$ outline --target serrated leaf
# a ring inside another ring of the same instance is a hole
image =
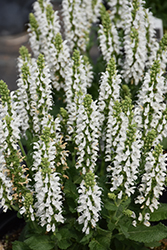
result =
[[[62,237],[60,233],[56,233],[56,235],[52,237],[54,238],[52,239],[57,238],[55,239],[59,241],[63,238]]]
[[[148,247],[153,248],[158,247],[162,244],[160,242],[154,241],[150,243],[145,243],[145,246]]]
[[[120,206],[122,210],[123,210],[129,206],[131,202],[131,198],[129,196],[129,198],[122,202]]]
[[[162,203],[158,206],[160,207],[152,213],[151,213],[150,217],[150,221],[155,221],[166,220],[167,218],[167,205],[166,203]]]
[[[67,249],[70,250],[78,250],[82,249],[81,246],[78,245],[78,243],[74,243]]]
[[[71,237],[72,237],[72,232],[67,228],[62,228],[59,230],[59,234],[61,234],[62,239],[67,239]]]
[[[80,184],[82,180],[82,177],[81,176],[77,177],[79,176],[74,176],[74,183],[76,184]]]
[[[66,249],[70,247],[72,243],[70,241],[66,240],[63,240],[59,242],[58,241],[57,246],[61,249]]]
[[[70,245],[71,247],[72,242],[71,244],[70,240],[72,236],[72,232],[68,229],[66,228],[62,228],[59,230],[59,234],[61,235],[61,240],[58,240],[57,244],[60,249],[67,249]]]
[[[30,249],[35,250],[39,249],[42,250],[51,250],[54,246],[54,242],[51,242],[49,237],[46,235],[34,235],[24,241],[30,248]]]
[[[113,250],[117,249],[115,250],[120,250],[124,249],[131,250],[131,249],[136,250],[147,250],[149,249],[144,247],[144,243],[141,243],[133,241],[129,239],[119,237],[118,234],[117,234],[115,239],[112,242],[111,249]]]
[[[129,237],[128,238],[132,240],[145,243],[149,243],[154,241],[158,241],[166,237],[167,237],[167,227],[160,223],[158,225],[154,226],[147,227],[143,225],[140,225],[136,227],[131,226],[128,232],[129,233]]]
[[[40,226],[37,222],[33,221],[29,221],[28,224],[28,229],[33,235],[34,233],[34,232],[39,235],[46,233],[45,232],[45,228]]]
[[[122,216],[119,221],[117,228],[121,234],[122,232],[123,234],[127,239],[129,236],[128,230],[129,228],[132,224],[132,218],[130,218],[126,216]]]
[[[97,231],[98,231],[98,235],[96,236],[96,240],[95,238],[91,240],[91,242],[89,244],[90,250],[105,250],[110,249],[110,245],[112,234],[110,231],[104,230],[100,228],[98,228]]]
[[[84,236],[80,241],[80,243],[84,245],[88,244],[92,236],[93,232],[91,231],[89,234]]]
[[[104,207],[109,211],[116,211],[117,208],[115,204],[111,202],[107,201],[104,203]]]
[[[29,223],[26,223],[26,224],[21,233],[19,237],[19,241],[23,241],[22,242],[27,238],[31,236],[31,233],[29,231]]]
[[[129,236],[128,230],[128,226],[125,224],[119,224],[119,231],[124,234],[127,239]]]
[[[12,244],[12,250],[31,250],[26,244],[26,243],[19,241],[14,241]]]
[[[76,205],[73,199],[71,198],[67,198],[66,201],[68,205],[68,208],[71,213],[76,213]]]
[[[75,185],[71,180],[67,180],[64,187],[64,192],[66,196],[66,197],[70,197],[71,198],[72,197],[75,201],[77,199],[78,195],[77,189]]]
[[[108,228],[111,232],[115,229],[116,225],[114,223],[110,222],[108,224]]]
[[[90,250],[106,250],[104,246],[100,244],[97,240],[93,239],[89,244],[89,246]]]
[[[109,236],[110,237],[112,233],[108,230],[106,230],[97,226],[96,230],[97,230],[98,235]]]

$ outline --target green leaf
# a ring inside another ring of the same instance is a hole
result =
[[[163,138],[163,139],[161,143],[163,147],[163,149],[165,149],[166,151],[167,147],[167,137]]]
[[[14,241],[12,244],[12,250],[30,250],[30,249],[27,245],[26,243],[19,241]]]
[[[73,214],[76,213],[76,205],[73,199],[71,198],[67,198],[66,200],[68,207],[69,211]]]
[[[97,240],[93,239],[89,244],[89,246],[90,250],[106,250],[104,246],[100,244]]]
[[[66,249],[71,246],[72,242],[70,240],[72,236],[72,234],[70,230],[66,228],[63,228],[59,230],[59,234],[61,235],[61,239],[59,240],[58,240],[57,244],[60,249]]]
[[[120,237],[117,237],[118,235],[117,233],[117,235],[116,238],[113,239],[111,245],[110,249],[115,250],[121,250],[123,249],[126,250],[124,249],[129,250],[148,250],[148,248],[145,248],[144,243],[138,242],[132,241],[134,240],[126,239],[127,238],[120,239]]]
[[[40,235],[45,233],[46,229],[45,231],[45,227],[40,226],[36,221],[29,221],[28,224],[29,224],[29,228],[30,232],[34,234],[35,231],[35,233]]]
[[[71,180],[67,180],[64,186],[64,191],[66,198],[67,206],[68,204],[68,209],[69,209],[71,213],[76,213],[76,209],[77,205],[76,201],[78,197],[77,187],[76,186]]]
[[[120,220],[119,223],[119,228],[117,227],[119,231],[120,232],[124,234],[127,239],[129,236],[128,229],[130,225],[131,221],[129,220],[130,221],[126,220]]]
[[[115,228],[116,226],[114,222],[113,224],[110,220],[108,224],[108,229],[112,232]]]
[[[92,230],[88,235],[86,235],[81,239],[80,243],[84,245],[88,244],[93,234]]]
[[[75,176],[74,177],[74,181],[73,179],[74,183],[75,184],[80,184],[82,180],[82,177],[77,175]]]
[[[57,242],[61,240],[62,238],[61,234],[56,232],[57,233],[52,234],[50,237],[51,241]]]
[[[79,246],[78,243],[74,243],[67,249],[70,250],[80,250],[80,249],[84,250],[84,248],[81,248],[80,244]]]
[[[104,203],[104,207],[109,211],[116,211],[117,207],[111,200],[111,202],[107,201]]]
[[[51,250],[54,246],[54,242],[52,242],[50,241],[50,237],[46,235],[35,235],[33,236],[32,236],[24,241],[30,248],[30,249],[35,250],[39,249],[42,250]]]
[[[140,225],[136,227],[131,226],[129,232],[129,236],[128,238],[135,241],[146,243],[150,243],[154,241],[158,241],[166,237],[167,237],[167,227],[160,223],[158,225],[154,226],[147,227],[143,225]]]
[[[59,230],[59,234],[61,234],[62,238],[63,239],[67,239],[72,237],[72,232],[67,228],[62,228]]]
[[[150,217],[150,221],[155,221],[166,220],[167,218],[167,204],[165,203],[161,203],[158,209],[156,210],[152,213],[151,213]]]
[[[23,229],[19,237],[19,241],[23,241],[22,242],[27,239],[31,237],[31,236],[38,235],[36,236],[40,235],[44,235],[46,230],[45,231],[45,227],[43,227],[39,226],[37,222],[32,221],[28,221]]]
[[[97,233],[98,233],[96,237],[97,238],[92,239],[90,243],[89,244],[90,250],[105,250],[110,249],[110,244],[112,236],[112,232],[99,228],[97,228]]]
[[[154,241],[150,243],[145,243],[145,246],[148,247],[153,248],[158,247],[162,244],[158,241],[159,242],[156,241]]]
[[[126,199],[120,204],[120,206],[122,209],[122,211],[127,208],[128,208],[131,202],[131,198],[130,197]]]
[[[74,200],[77,199],[78,195],[76,186],[70,179],[66,181],[64,188],[64,192],[66,196],[66,197],[70,197],[71,199],[71,196]]]
[[[70,247],[72,243],[71,242],[67,240],[64,240],[57,243],[57,244],[60,249],[66,249]]]

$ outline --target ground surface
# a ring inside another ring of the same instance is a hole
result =
[[[23,224],[22,226],[19,226],[19,228],[15,230],[11,230],[8,234],[4,235],[2,239],[0,241],[0,250],[12,250],[12,242],[14,242],[14,241],[19,239],[20,234],[23,228]]]

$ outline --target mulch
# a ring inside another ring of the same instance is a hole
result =
[[[20,228],[5,235],[0,242],[0,250],[12,250],[12,243],[16,240],[18,240],[20,235],[23,228],[21,226]]]

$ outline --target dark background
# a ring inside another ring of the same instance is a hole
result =
[[[7,83],[10,90],[16,90],[16,81],[18,76],[17,69],[17,59],[19,55],[19,48],[23,45],[29,48],[27,29],[27,25],[29,20],[29,14],[33,9],[33,4],[36,0],[0,0],[0,80],[2,79]],[[61,0],[51,0],[55,10],[61,8]]]

